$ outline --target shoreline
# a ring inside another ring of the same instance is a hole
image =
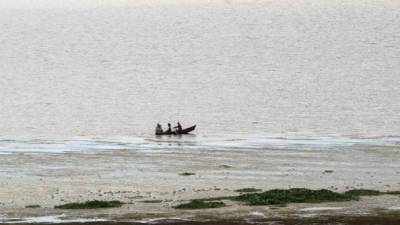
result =
[[[29,224],[43,225],[48,224],[77,225],[143,225],[150,224],[173,225],[251,225],[255,224],[276,225],[327,225],[331,224],[338,225],[371,225],[369,224],[378,225],[398,225],[400,221],[400,212],[396,213],[381,213],[373,215],[327,215],[309,218],[305,217],[289,218],[275,218],[255,219],[251,220],[245,219],[229,220],[223,219],[219,220],[217,219],[204,221],[174,220],[163,220],[143,222],[115,221],[91,221],[87,222],[83,221],[71,222],[57,222],[53,223],[49,222],[30,222]],[[25,222],[23,223],[11,223],[16,225],[21,225],[28,224]],[[9,225],[10,223],[0,223],[0,225]]]
[[[332,202],[312,203],[292,203],[285,205],[266,205],[252,206],[228,201],[226,206],[220,208],[190,209],[179,210],[165,204],[165,202],[147,203],[140,201],[115,208],[75,209],[65,209],[34,207],[30,208],[8,208],[0,207],[0,224],[72,224],[97,224],[102,225],[123,224],[152,224],[156,223],[163,224],[203,224],[207,225],[220,224],[280,224],[284,225],[299,224],[331,224],[329,223],[350,225],[357,224],[369,224],[361,221],[367,222],[378,221],[373,225],[398,225],[400,222],[400,195],[392,195],[384,194],[375,196],[366,196],[362,197],[358,200]],[[176,204],[183,201],[178,201],[173,203]]]

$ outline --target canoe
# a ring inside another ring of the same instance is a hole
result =
[[[167,132],[167,131],[160,133],[156,133],[156,135],[178,135],[187,134],[192,131],[195,130],[196,126],[196,125],[189,127],[181,130],[181,131],[178,132],[178,131]]]

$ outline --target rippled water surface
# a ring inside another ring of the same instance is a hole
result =
[[[180,120],[185,125],[198,124],[197,139],[227,140],[239,136],[245,139],[272,138],[376,138],[400,136],[400,6],[394,1],[295,1],[189,2],[155,1],[148,3],[129,1],[52,1],[4,1],[0,5],[0,139],[23,140],[57,140],[87,138],[153,138],[154,123]]]

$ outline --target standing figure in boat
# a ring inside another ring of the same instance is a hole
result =
[[[182,127],[179,121],[177,122],[177,126],[173,128],[176,128],[176,130],[178,133],[182,132]]]
[[[166,133],[172,133],[172,130],[171,125],[172,124],[168,123],[168,130],[167,128]]]
[[[161,124],[157,123],[157,125],[155,131],[156,134],[162,134],[163,132],[163,130]]]

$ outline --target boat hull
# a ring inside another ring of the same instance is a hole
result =
[[[195,130],[196,126],[197,125],[195,125],[190,127],[180,130],[182,131],[176,131],[168,132],[156,133],[156,135],[181,135],[188,134],[192,131]]]

